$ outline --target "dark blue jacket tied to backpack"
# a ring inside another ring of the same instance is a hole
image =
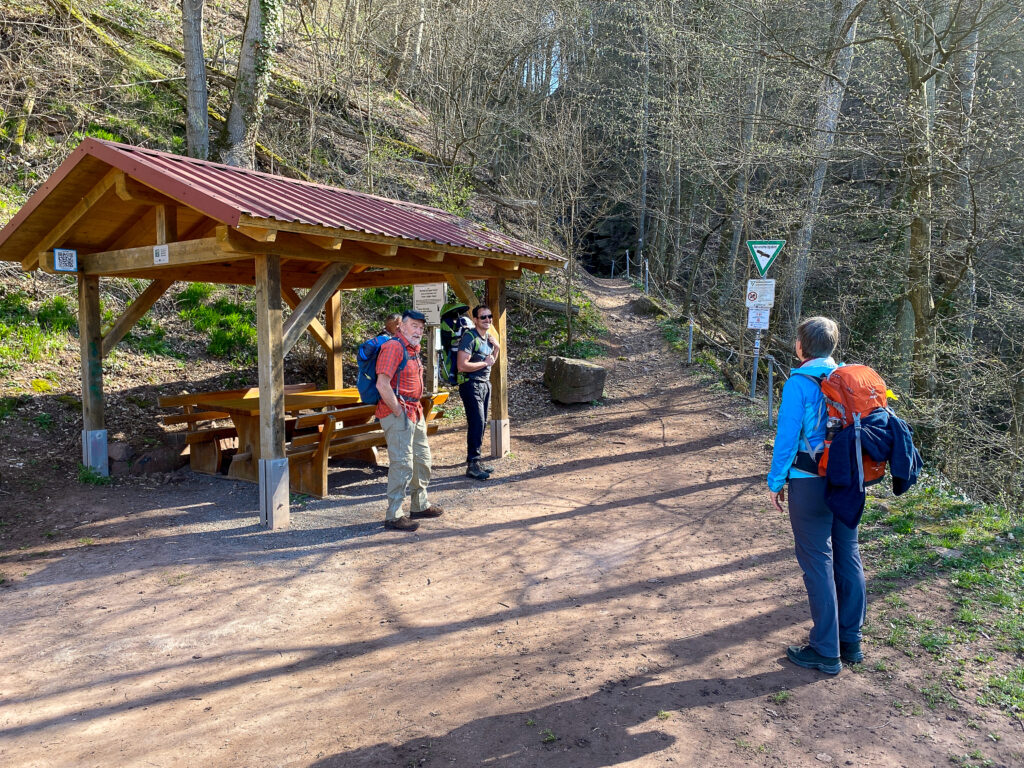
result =
[[[358,369],[357,386],[361,402],[368,404],[376,404],[380,399],[380,394],[377,388],[377,381],[376,364],[379,352],[384,343],[396,338],[383,333],[362,343],[359,348],[357,354]],[[397,381],[398,375],[404,368],[408,361],[405,343],[399,340],[402,348],[403,358],[392,380],[392,388],[397,390]]]
[[[908,424],[885,408],[880,408],[863,417],[860,425],[859,448],[876,461],[888,461],[894,495],[901,495],[915,483],[922,468],[922,459],[912,440],[912,432]],[[857,526],[864,511],[866,495],[861,482],[863,465],[854,428],[839,430],[831,444],[826,472],[827,484],[824,499],[830,511],[851,529]]]

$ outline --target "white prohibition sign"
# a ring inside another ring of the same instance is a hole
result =
[[[747,329],[767,330],[769,327],[770,308],[750,308],[748,311]]]
[[[752,279],[747,282],[746,303],[747,308],[762,307],[771,307],[774,305],[776,280],[772,279]]]

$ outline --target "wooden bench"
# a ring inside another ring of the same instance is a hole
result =
[[[194,393],[159,398],[158,402],[161,408],[181,408],[183,412],[164,416],[162,420],[164,425],[186,424],[185,442],[189,452],[190,468],[194,471],[209,474],[220,474],[225,459],[231,455],[236,448],[237,431],[233,425],[219,425],[215,422],[229,419],[229,414],[211,409],[208,405],[199,405],[197,399],[228,399],[251,396],[258,393],[258,387]],[[315,390],[315,385],[308,383],[285,385],[285,393],[294,393]]]
[[[327,495],[328,460],[333,457],[358,455],[387,444],[380,422],[372,419],[377,405],[359,405],[296,418],[294,435],[287,446],[289,464],[290,486],[292,491],[322,498]],[[431,396],[421,398],[429,435],[436,434],[440,427],[434,407],[447,401],[449,393],[441,392]]]

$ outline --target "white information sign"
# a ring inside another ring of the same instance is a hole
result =
[[[747,308],[756,308],[771,307],[774,305],[775,293],[775,285],[776,281],[773,279],[752,279],[747,282],[746,303]]]
[[[78,272],[77,261],[77,251],[72,249],[54,249],[54,271],[65,272]]]
[[[748,311],[748,320],[747,329],[767,330],[769,327],[770,308],[750,308]]]
[[[441,309],[445,302],[447,294],[447,283],[435,283],[433,284],[422,284],[414,285],[413,296],[413,309],[424,313],[427,325],[439,325]]]
[[[157,245],[153,247],[153,261],[154,265],[169,264],[169,250],[167,244],[162,245]]]

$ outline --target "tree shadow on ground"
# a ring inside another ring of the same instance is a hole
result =
[[[398,744],[381,743],[333,754],[314,763],[310,768],[361,768],[365,766],[503,766],[507,768],[534,768],[545,765],[557,765],[561,768],[603,768],[627,763],[662,751],[677,741],[660,727],[659,713],[668,718],[675,712],[761,697],[784,688],[790,689],[814,682],[815,677],[794,675],[792,668],[781,667],[776,670],[746,677],[701,678],[653,685],[648,677],[640,676],[609,682],[590,695],[541,707],[478,718],[436,736],[417,736]]]

